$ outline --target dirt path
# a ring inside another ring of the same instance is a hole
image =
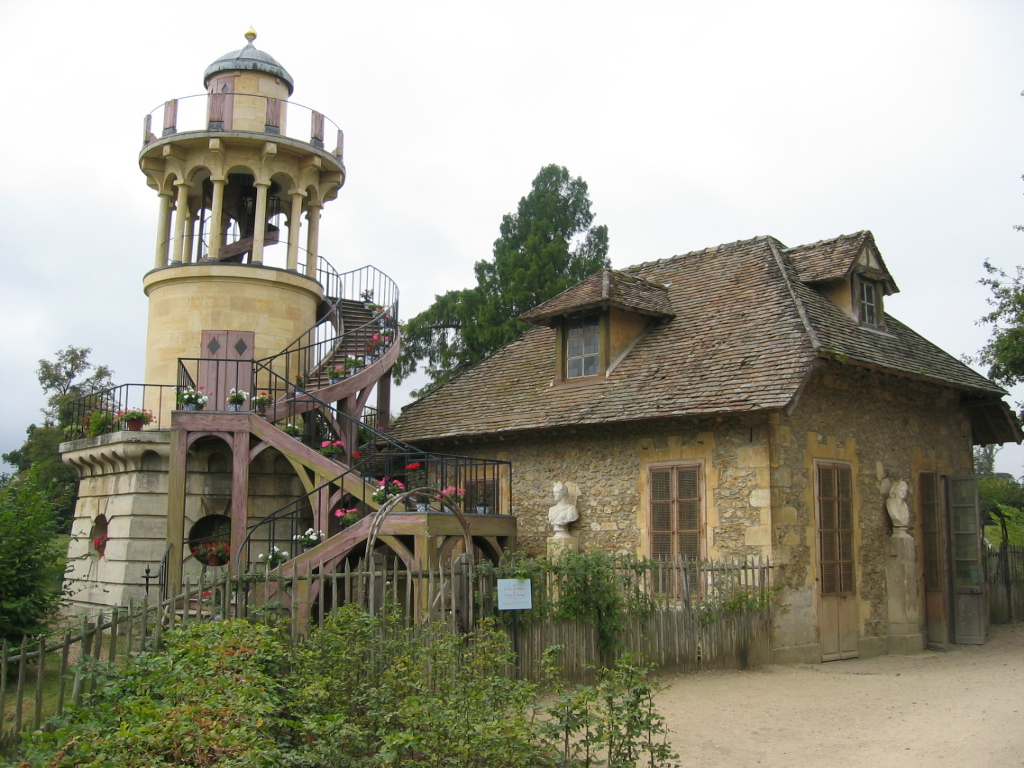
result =
[[[774,666],[756,672],[726,672],[664,678],[667,689],[658,695],[658,705],[672,731],[671,739],[685,768],[911,768],[1019,768],[1024,765],[1024,624],[994,626],[985,646],[958,646],[951,652],[928,652],[912,656],[889,656],[816,665]]]

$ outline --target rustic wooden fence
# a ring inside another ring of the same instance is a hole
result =
[[[132,604],[72,621],[58,633],[27,640],[19,646],[12,647],[6,642],[0,644],[0,755],[6,754],[19,740],[22,731],[39,729],[47,718],[61,714],[68,703],[78,704],[91,689],[94,680],[85,673],[84,661],[91,659],[113,662],[121,656],[159,647],[161,636],[169,629],[191,622],[229,615],[230,593],[223,582],[215,583],[201,581],[194,585],[188,583],[180,595],[167,600]]]
[[[18,648],[0,644],[0,756],[18,743],[20,732],[41,728],[48,717],[60,714],[69,702],[80,703],[94,682],[80,662],[91,659],[111,662],[126,655],[159,648],[162,635],[176,626],[234,616],[285,620],[295,643],[339,605],[356,602],[375,613],[386,609],[401,616],[406,626],[448,626],[452,631],[465,632],[482,616],[496,616],[519,648],[519,674],[535,680],[543,677],[542,658],[550,646],[562,646],[554,665],[567,682],[593,682],[596,668],[611,663],[613,654],[599,650],[598,630],[590,624],[558,618],[558,601],[568,588],[566,574],[547,572],[532,580],[535,609],[514,617],[497,609],[496,582],[510,570],[474,568],[464,556],[430,571],[415,571],[378,558],[348,564],[334,574],[311,568],[280,579],[270,570],[238,579],[190,582],[176,597],[119,608],[77,620],[56,634],[27,641]],[[627,609],[623,628],[616,633],[617,652],[641,653],[648,662],[666,671],[745,668],[771,663],[770,569],[766,562],[735,561],[663,563],[641,567],[635,560],[621,560],[614,571]]]
[[[1008,623],[1024,619],[1024,546],[1009,546],[1002,548],[988,546],[986,552],[986,573],[990,619],[991,623]]]

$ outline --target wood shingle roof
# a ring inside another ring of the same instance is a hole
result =
[[[999,401],[1005,391],[888,315],[886,331],[862,327],[813,286],[808,276],[825,274],[825,265],[855,257],[871,234],[867,232],[789,249],[771,237],[758,237],[631,267],[610,278],[615,285],[624,286],[622,301],[649,307],[659,293],[668,304],[625,356],[606,375],[562,383],[556,376],[556,330],[539,325],[432,393],[406,407],[392,428],[398,437],[411,442],[588,424],[780,409],[791,405],[819,358],[834,357],[951,386],[987,401]],[[599,307],[610,279],[601,272],[523,316],[545,324],[590,302]]]

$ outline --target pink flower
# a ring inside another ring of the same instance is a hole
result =
[[[324,441],[320,444],[322,448],[327,447],[332,445],[332,441]]]

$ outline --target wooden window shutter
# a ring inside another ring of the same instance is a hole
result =
[[[820,465],[818,469],[818,493],[821,582],[821,594],[826,595],[851,594],[855,592],[855,576],[853,542],[852,475],[850,467],[839,465]]]
[[[650,471],[650,510],[649,525],[651,558],[657,560],[673,560],[680,556],[687,559],[698,559],[701,555],[702,508],[700,467],[696,465],[657,468]]]

